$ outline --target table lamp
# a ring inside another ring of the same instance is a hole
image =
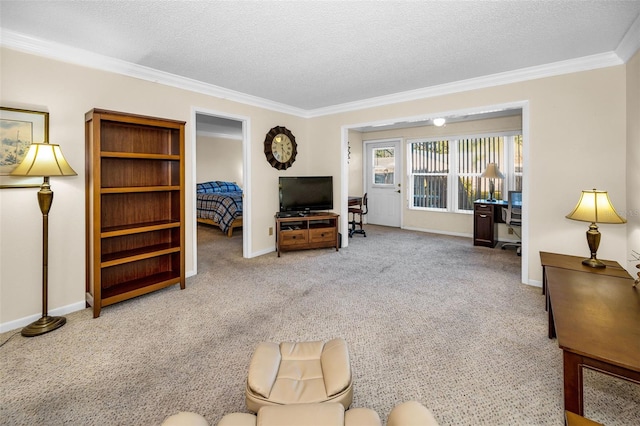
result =
[[[47,307],[48,287],[48,216],[53,200],[53,192],[50,187],[49,176],[73,176],[77,175],[65,159],[59,145],[46,143],[32,143],[23,160],[10,174],[14,176],[43,176],[44,180],[38,193],[38,201],[43,217],[43,240],[42,263],[42,317],[21,330],[21,334],[26,337],[32,337],[52,331],[66,324],[66,318],[49,316]]]
[[[613,207],[606,191],[594,190],[583,190],[577,206],[565,217],[569,219],[587,222],[591,223],[586,235],[591,257],[582,261],[582,264],[595,268],[606,268],[605,264],[596,258],[596,254],[600,243],[601,235],[598,229],[597,223],[621,224],[626,222],[625,218],[620,217]]]
[[[504,175],[500,172],[497,163],[488,163],[487,167],[480,177],[485,178],[490,178],[489,189],[489,199],[486,201],[496,201],[494,197],[495,188],[494,179],[504,179]]]

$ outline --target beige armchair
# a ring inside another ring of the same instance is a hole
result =
[[[256,412],[262,407],[272,405],[306,404],[326,402],[339,402],[346,409],[350,406],[353,396],[352,378],[347,344],[344,339],[338,338],[327,341],[271,343],[260,343],[255,350],[250,363],[246,388],[246,404],[249,411]]]

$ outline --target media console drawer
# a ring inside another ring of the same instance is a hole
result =
[[[280,234],[281,240],[280,244],[284,246],[298,245],[303,244],[307,244],[308,242],[307,235],[308,237],[308,230],[283,230]]]
[[[309,238],[310,242],[334,242],[336,237],[335,232],[335,228],[321,228],[317,229],[309,229]]]

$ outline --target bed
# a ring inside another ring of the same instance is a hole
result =
[[[204,223],[218,227],[231,238],[235,228],[242,227],[242,214],[243,208],[241,188],[233,182],[217,181],[209,181],[211,182],[198,183],[196,188],[197,214],[197,222]]]

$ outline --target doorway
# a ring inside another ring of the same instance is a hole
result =
[[[196,184],[209,181],[225,181],[237,183],[242,189],[242,229],[235,229],[232,236],[242,238],[242,257],[249,257],[250,249],[250,177],[248,163],[248,138],[249,118],[205,109],[194,108],[192,112],[192,122],[196,124],[191,141],[193,170],[192,174],[193,184],[191,189],[193,196],[193,260],[192,264],[193,272],[197,274],[198,254],[198,233],[197,213]],[[220,244],[225,241],[220,239]]]
[[[529,285],[529,256],[529,189],[528,182],[530,151],[529,136],[529,101],[515,101],[510,103],[489,105],[459,110],[442,111],[438,113],[402,117],[350,124],[342,126],[342,176],[341,197],[344,201],[340,215],[347,215],[347,203],[350,171],[348,162],[350,151],[350,132],[357,132],[358,136],[352,136],[352,140],[365,140],[367,134],[384,131],[392,131],[397,134],[385,134],[379,136],[393,138],[400,134],[410,135],[413,127],[434,126],[434,118],[445,118],[446,123],[474,121],[514,115],[520,116],[523,141],[523,168],[522,181],[523,223],[521,231],[522,250],[521,263],[521,282]],[[361,172],[364,183],[363,188],[367,188],[367,184],[370,180],[366,176],[367,162],[363,159]],[[343,231],[347,229],[348,224],[346,219],[342,226]],[[365,149],[363,141],[362,157],[366,158]],[[370,213],[367,222],[372,224]],[[370,135],[373,143],[375,135]],[[402,208],[402,202],[397,204]],[[407,218],[403,217],[405,223]],[[401,226],[405,226],[404,222]]]

